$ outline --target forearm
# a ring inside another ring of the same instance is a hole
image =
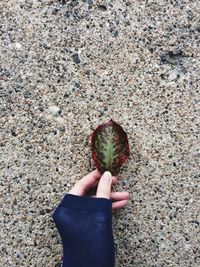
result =
[[[82,197],[69,194],[67,193],[54,213],[53,217],[62,240],[63,248],[63,267],[114,267],[115,258],[114,249],[114,243],[112,229],[112,204],[111,200],[103,198],[96,198]]]

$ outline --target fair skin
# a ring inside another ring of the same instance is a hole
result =
[[[83,177],[83,178],[76,182],[74,186],[69,192],[71,194],[79,196],[85,196],[89,190],[97,187],[96,195],[92,197],[103,198],[104,198],[112,200],[112,210],[115,211],[124,207],[127,205],[129,197],[129,193],[125,191],[121,192],[112,192],[112,185],[117,183],[117,176],[112,176],[110,172],[105,172],[102,176],[97,169],[90,173]]]

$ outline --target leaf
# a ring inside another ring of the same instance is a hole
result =
[[[112,119],[107,122],[98,126],[91,135],[91,146],[92,158],[98,170],[102,175],[106,171],[110,171],[112,175],[117,175],[119,172],[121,167],[128,157],[129,155],[129,145],[127,135],[121,126],[112,120]]]

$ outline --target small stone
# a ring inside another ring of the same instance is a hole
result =
[[[25,99],[30,98],[31,98],[32,95],[31,92],[27,91],[24,93],[24,98],[27,98]]]
[[[16,132],[13,128],[11,131],[11,135],[15,137],[17,136]]]
[[[17,50],[21,50],[22,49],[22,45],[19,43],[15,43],[15,47]]]
[[[49,142],[55,137],[54,133],[50,133],[47,137],[47,141]]]
[[[79,64],[81,62],[79,57],[78,53],[76,53],[72,55],[73,61],[77,64]]]
[[[52,115],[56,116],[54,115],[59,115],[61,112],[60,108],[56,106],[53,105],[49,107],[49,111]]]
[[[108,8],[104,5],[97,5],[98,9],[102,11],[106,11],[107,9]]]
[[[52,15],[56,15],[58,13],[59,9],[55,8],[52,12]]]
[[[173,71],[169,72],[168,80],[171,81],[175,80],[177,77],[177,72]]]

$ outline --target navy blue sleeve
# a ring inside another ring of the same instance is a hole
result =
[[[53,218],[61,238],[63,247],[63,263],[62,267],[114,267],[115,262],[114,242],[112,228],[112,201],[105,198],[94,198],[77,196],[70,194],[66,194],[56,209],[53,214]]]

